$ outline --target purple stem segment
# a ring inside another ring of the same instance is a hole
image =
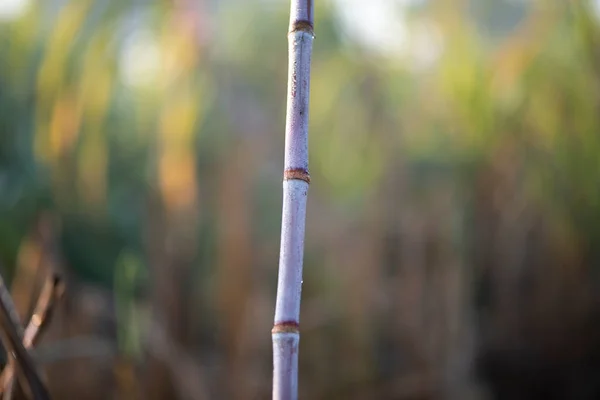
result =
[[[298,396],[298,361],[299,325],[307,195],[310,178],[308,168],[308,119],[311,59],[313,37],[313,0],[291,0],[290,23],[288,37],[289,52],[287,104],[285,139],[285,152],[281,241],[278,284],[274,326],[272,332],[274,365],[273,382],[273,400],[296,400]]]

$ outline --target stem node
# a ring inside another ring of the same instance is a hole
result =
[[[290,25],[289,34],[291,34],[295,32],[300,31],[308,33],[312,36],[314,36],[314,30],[312,22],[305,20],[295,20],[297,21],[293,21]]]
[[[310,175],[308,171],[304,169],[298,168],[296,169],[289,169],[284,171],[284,179],[285,181],[290,180],[300,180],[310,184]]]
[[[283,333],[299,333],[299,325],[297,322],[293,321],[287,321],[283,322],[280,322],[275,324],[272,330],[272,334]]]

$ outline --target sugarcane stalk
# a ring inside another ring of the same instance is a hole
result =
[[[298,396],[298,371],[299,321],[301,294],[307,194],[310,181],[308,166],[308,122],[311,56],[313,37],[313,0],[292,0],[288,38],[289,59],[288,64],[288,78],[283,191],[282,221],[278,284],[274,325],[272,330],[273,352],[273,400],[295,400]]]

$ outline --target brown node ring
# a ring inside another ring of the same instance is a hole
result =
[[[305,20],[297,20],[290,24],[289,34],[299,31],[302,31],[310,34],[314,36],[313,24],[309,21]]]
[[[283,333],[299,333],[299,324],[295,322],[291,321],[285,321],[287,322],[283,322],[277,323],[275,324],[272,330],[272,334]]]
[[[310,184],[310,177],[309,172],[303,169],[291,169],[289,170],[285,170],[284,173],[284,180],[300,180],[304,181],[309,184]]]

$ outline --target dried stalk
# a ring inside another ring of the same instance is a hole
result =
[[[39,338],[44,329],[50,321],[55,302],[59,298],[62,293],[62,281],[58,275],[53,275],[47,279],[43,287],[30,320],[24,332],[22,342],[25,349],[30,350]],[[14,363],[9,363],[2,372],[0,379],[4,393],[3,400],[8,400],[13,398],[14,388]]]
[[[287,104],[285,140],[285,152],[281,241],[278,285],[274,325],[272,333],[274,365],[273,382],[273,399],[282,400],[296,400],[298,395],[298,362],[299,324],[307,194],[310,179],[308,169],[308,124],[310,69],[313,37],[313,0],[292,0],[288,38],[289,54]]]
[[[50,269],[43,283],[42,289],[26,329],[24,331],[21,323],[20,318],[9,291],[0,277],[0,328],[4,346],[9,356],[9,361],[5,368],[0,376],[0,382],[4,400],[9,400],[13,398],[17,386],[14,379],[16,375],[20,383],[20,389],[32,399],[50,399],[48,391],[41,379],[33,360],[29,352],[47,325],[54,307],[55,302],[62,294],[64,289],[52,247],[52,235],[55,221],[51,214],[42,214],[37,223],[35,235],[39,237],[43,253],[40,257],[40,267],[43,263],[44,253],[49,254]]]
[[[19,374],[19,378],[23,380],[22,385],[24,390],[28,391],[31,398],[37,400],[43,400],[50,399],[49,392],[41,379],[33,361],[30,355],[23,345],[23,330],[9,291],[0,276],[0,329],[3,341],[2,341],[8,354],[13,358],[13,362]]]

